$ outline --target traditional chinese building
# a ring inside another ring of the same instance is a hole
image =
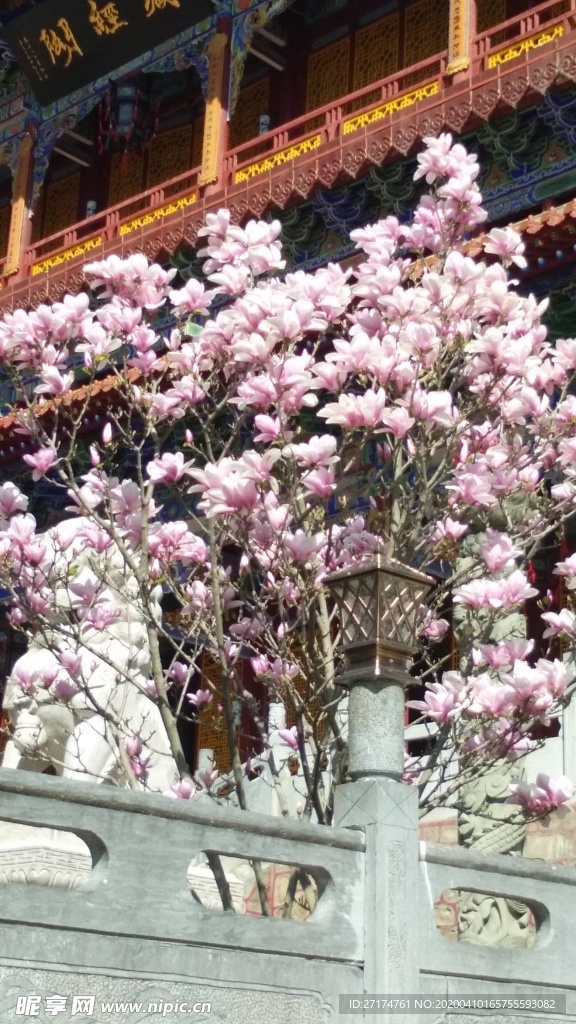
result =
[[[385,211],[405,215],[415,200],[411,168],[423,136],[448,130],[463,136],[480,157],[484,175],[482,183],[491,220],[527,222],[531,286],[554,291],[552,322],[557,330],[572,310],[572,196],[576,179],[575,0],[549,0],[538,5],[521,0],[187,0],[0,0],[3,46],[0,68],[0,306],[38,302],[77,285],[86,257],[143,249],[149,256],[177,266],[184,277],[194,269],[193,241],[207,210],[226,204],[237,221],[251,215],[281,217],[289,261],[304,267],[351,254],[348,231]]]

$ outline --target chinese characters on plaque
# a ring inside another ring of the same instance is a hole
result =
[[[29,7],[3,25],[3,34],[42,105],[47,106],[98,80],[104,80],[127,63],[154,52],[162,44],[204,23],[208,32],[213,8],[211,0],[76,0],[63,6],[62,0],[45,0],[40,4]]]

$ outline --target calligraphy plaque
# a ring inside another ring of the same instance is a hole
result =
[[[209,0],[45,0],[22,14],[17,14],[2,27],[2,33],[27,77],[40,103],[46,106],[111,73],[163,43],[212,16],[213,7]]]

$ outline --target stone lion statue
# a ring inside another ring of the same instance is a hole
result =
[[[41,537],[49,552],[47,577],[54,596],[47,627],[34,633],[26,653],[17,661],[8,680],[4,705],[10,715],[11,735],[4,754],[3,767],[41,771],[50,766],[63,777],[129,786],[127,753],[123,741],[138,736],[142,742],[140,786],[153,791],[164,791],[179,778],[158,706],[150,696],[151,657],[146,625],[151,615],[160,621],[160,587],[154,589],[148,615],[142,606],[136,581],[115,545],[98,554],[81,539],[82,520],[68,520],[51,529]],[[83,673],[79,691],[68,699],[55,699],[45,686],[25,690],[17,682],[24,674],[59,666],[57,652],[77,646],[78,624],[67,584],[72,583],[103,588],[103,598],[122,610],[120,616],[102,629],[87,628],[82,635]]]

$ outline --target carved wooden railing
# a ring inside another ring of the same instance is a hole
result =
[[[362,125],[362,121],[370,112],[383,110],[381,116],[407,108],[427,96],[439,91],[441,85],[440,80],[446,73],[447,52],[444,51],[363,88],[307,113],[231,150],[225,159],[225,172],[227,184],[232,185],[241,183],[256,175],[313,150],[342,134],[348,134]]]
[[[0,302],[9,292],[16,293],[27,289],[26,279],[38,285],[47,280],[45,272],[62,270],[90,258],[93,250],[126,252],[141,247],[154,224],[170,217],[175,227],[179,222],[173,215],[193,206],[186,219],[222,204],[233,206],[240,196],[262,191],[263,176],[282,176],[283,169],[297,161],[302,167],[321,162],[319,150],[326,153],[349,146],[381,127],[384,120],[398,122],[413,116],[411,107],[431,109],[446,104],[452,107],[457,96],[487,85],[491,79],[502,80],[504,75],[514,77],[515,69],[551,51],[569,52],[576,28],[576,0],[547,0],[529,11],[493,27],[472,39],[470,71],[456,81],[446,74],[447,53],[440,53],[301,116],[231,150],[225,155],[222,176],[217,186],[211,188],[209,199],[198,186],[199,168],[195,168],[37,242],[25,250],[19,281],[4,277],[5,284],[14,286],[0,295]],[[255,209],[253,203],[245,203],[244,209]],[[1,278],[5,261],[0,261]]]
[[[103,242],[132,233],[152,222],[174,213],[198,200],[197,184],[199,168],[193,168],[161,184],[129,198],[94,215],[36,242],[26,249],[24,263],[32,274],[39,273],[48,268],[43,266],[44,260],[51,266],[57,266],[59,253],[69,253],[71,249],[78,248],[78,256],[82,256],[99,247]]]
[[[476,36],[472,45],[472,73],[494,69],[553,40],[562,36],[576,28],[576,0],[547,0],[532,9],[505,21]]]

